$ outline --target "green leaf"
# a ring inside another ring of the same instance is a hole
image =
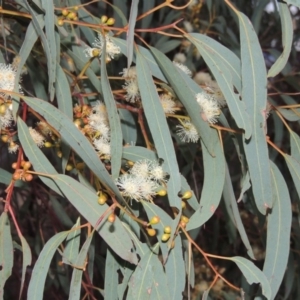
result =
[[[79,249],[80,243],[80,239],[81,229],[77,227],[81,226],[80,225],[80,217],[79,217],[68,235],[66,241],[66,246],[64,250],[62,259],[63,263],[67,264],[76,265],[76,260],[78,256]]]
[[[7,213],[3,212],[0,217],[0,298],[3,299],[4,293],[4,287],[6,280],[10,277],[12,273],[13,261],[14,256],[13,253],[13,245],[11,233],[10,229],[10,225]]]
[[[167,281],[167,277],[163,269],[163,267],[158,257],[154,251],[149,250],[141,259],[138,266],[135,270],[131,277],[128,293],[127,299],[139,299],[164,300],[171,299],[170,297],[168,285]],[[155,247],[154,245],[154,250],[159,247],[157,243]]]
[[[57,198],[51,195],[50,195],[49,199],[50,199],[53,210],[60,222],[65,226],[69,228],[72,227],[73,223],[71,219],[67,213],[66,212],[63,206]],[[42,179],[47,177],[44,177],[40,176],[41,180]],[[36,168],[34,169],[37,171],[38,171]]]
[[[105,300],[118,300],[118,290],[116,287],[118,286],[119,276],[118,271],[119,267],[119,263],[118,262],[114,256],[114,253],[109,249],[111,248],[107,248],[106,262],[105,265],[105,279],[104,277],[105,283],[104,289],[105,293]]]
[[[202,143],[202,148],[204,167],[204,180],[199,207],[194,213],[190,219],[187,225],[186,229],[191,230],[199,227],[209,220],[215,212],[219,205],[221,198],[224,184],[225,176],[225,162],[223,150],[222,150],[218,135],[216,131],[213,131],[211,137],[215,146],[214,148],[215,156],[216,157],[212,157]]]
[[[234,192],[229,172],[228,167],[226,164],[225,182],[223,191],[223,195],[227,209],[233,213],[228,215],[230,215],[230,217],[233,217],[232,221],[238,230],[241,238],[247,250],[247,253],[251,259],[255,259],[248,237],[243,224],[241,218]]]
[[[267,231],[267,242],[266,253],[263,271],[269,281],[272,292],[272,296],[271,299],[275,299],[285,273],[288,260],[290,245],[290,237],[292,218],[292,212],[291,201],[285,180],[276,165],[270,161],[274,196],[274,204],[272,209],[267,218],[268,222]]]
[[[295,186],[298,194],[299,199],[300,197],[300,162],[295,159],[292,157],[286,154],[284,157],[290,172]]]
[[[77,153],[84,161],[87,165],[101,181],[101,183],[107,187],[107,188],[112,190],[120,201],[124,201],[119,191],[111,178],[109,174],[97,155],[93,147],[87,139],[81,132],[73,123],[73,122],[57,109],[52,105],[46,102],[36,98],[24,97],[23,100],[32,108],[46,119],[61,135],[65,140]]]
[[[125,109],[118,109],[119,114],[121,121],[121,126],[123,138],[125,144],[135,144],[137,140],[137,128],[135,119],[133,117],[131,112]]]
[[[31,265],[32,261],[32,256],[30,248],[25,238],[21,235],[19,235],[20,241],[21,239],[22,251],[23,259],[22,268],[21,287],[20,286],[19,300],[21,299],[25,279],[26,271],[27,266]]]
[[[177,235],[174,241],[176,245],[171,250],[166,264],[165,265],[166,274],[168,282],[169,289],[170,295],[170,299],[178,299],[178,300],[183,298],[182,294],[185,288],[186,281],[185,278],[185,274],[183,271],[185,267],[183,257],[182,248],[182,244],[180,235]]]
[[[224,52],[221,52],[219,48],[225,48],[222,46],[217,44],[217,42],[205,36],[198,34],[193,34],[191,37],[187,36],[191,42],[195,45],[200,53],[213,74],[218,83],[221,90],[224,95],[230,111],[236,122],[237,126],[245,131],[245,139],[250,139],[252,130],[249,117],[246,110],[245,103],[239,99],[239,95],[234,92],[234,86],[233,75],[240,79],[239,59],[232,53],[228,49],[226,52],[226,57]]]
[[[29,284],[27,295],[27,299],[38,300],[43,299],[44,290],[45,284],[46,279],[52,258],[60,244],[64,241],[70,231],[65,231],[59,233],[55,235],[50,239],[47,242],[43,248],[34,266]]]
[[[56,70],[56,75],[57,79],[55,83],[56,97],[58,105],[59,110],[63,113],[71,120],[73,120],[73,103],[70,89],[70,85],[68,80],[63,70],[59,64],[58,63]],[[62,167],[63,173],[65,170],[66,166],[68,162],[70,151],[70,146],[63,141],[61,145],[63,156],[62,163],[63,161]]]
[[[271,208],[273,204],[269,161],[267,145],[265,138],[266,114],[267,86],[266,69],[262,51],[256,34],[248,18],[240,12],[236,12],[239,18],[241,47],[242,79],[242,99],[245,103],[250,117],[253,131],[251,139],[247,141],[244,140],[244,147],[252,184],[253,193],[258,210],[265,215],[267,208]]]
[[[282,54],[280,56],[272,66],[268,72],[268,77],[274,77],[279,74],[282,69],[284,68],[287,62],[290,55],[291,50],[293,41],[293,23],[291,15],[289,8],[286,4],[278,2],[280,16],[281,18],[282,38],[283,50]]]
[[[169,129],[164,112],[151,75],[149,72],[149,67],[143,56],[137,51],[137,77],[144,111],[154,142],[158,156],[164,160],[163,167],[170,176],[167,187],[168,187],[168,197],[170,205],[176,207],[181,211],[181,203],[178,195],[180,183],[180,179],[178,166],[175,151]]]
[[[157,157],[156,153],[146,148],[138,146],[130,146],[126,147],[123,147],[123,153],[122,157],[125,159],[130,160],[134,162],[138,160],[148,159],[151,160],[156,160],[157,158]]]
[[[186,109],[191,120],[191,121],[196,128],[203,142],[212,156],[214,153],[214,147],[213,143],[211,139],[211,134],[213,130],[209,127],[208,123],[203,120],[200,116],[200,108],[197,102],[196,103],[195,95],[201,91],[200,87],[198,87],[196,83],[183,72],[179,69],[162,53],[155,48],[151,47],[151,51],[169,82],[172,87],[180,100]]]
[[[288,4],[289,4],[297,6],[299,9],[300,7],[300,0],[283,0]]]
[[[48,86],[48,91],[50,95],[50,100],[52,101],[54,97],[55,90],[54,88],[55,76],[56,72],[55,70],[57,61],[54,58],[51,51],[52,46],[50,46],[49,41],[43,31],[43,29],[40,25],[38,19],[38,17],[34,11],[29,4],[27,0],[23,1],[26,7],[30,13],[32,17],[32,21],[36,30],[38,34],[41,39],[46,55],[47,59],[48,75],[49,79]],[[50,24],[47,16],[47,26],[49,29],[49,26],[54,26],[54,23]],[[53,35],[53,41],[51,42],[55,43],[55,38]],[[47,6],[47,11],[49,7],[49,3]],[[53,16],[53,12],[52,10],[52,14]],[[55,54],[56,56],[56,52],[55,50]],[[49,2],[48,0],[47,3]],[[52,5],[53,7],[53,2]]]
[[[127,44],[127,67],[128,69],[131,65],[133,59],[134,39],[135,30],[136,20],[138,12],[138,8],[139,0],[132,0],[131,5],[129,19],[128,24],[126,44]]]
[[[294,131],[290,130],[290,138],[291,152],[291,156],[296,160],[299,162],[300,162],[300,138]]]
[[[7,171],[4,169],[0,168],[0,183],[2,183],[6,185],[9,185],[12,179],[12,174]],[[24,186],[24,182],[20,181],[16,181],[14,184],[14,187],[22,187]]]
[[[77,257],[75,264],[76,267],[73,270],[70,288],[69,299],[72,300],[79,300],[82,298],[81,297],[82,275],[85,270],[87,261],[87,256],[90,245],[91,242],[93,237],[93,233],[91,233],[87,238],[80,251]]]
[[[124,228],[121,222],[117,216],[114,223],[110,223],[106,221],[107,218],[110,213],[108,204],[99,205],[97,201],[98,197],[95,192],[92,192],[91,190],[69,176],[58,174],[52,177],[57,185],[66,197],[79,212],[87,220],[94,226],[105,241],[119,256],[133,264],[137,264],[137,258],[135,252],[133,252],[133,245],[131,240]],[[98,225],[99,219],[104,216],[102,222]]]
[[[268,300],[271,299],[272,292],[268,281],[266,277],[263,272],[250,261],[242,257],[241,257],[235,256],[237,257],[232,257],[227,259],[235,262],[245,277],[248,283],[250,284],[257,283],[261,284],[262,288],[262,292],[263,294]]]
[[[106,41],[104,38],[104,46],[102,50],[103,52],[101,56],[101,85],[103,93],[103,96],[108,116],[110,130],[111,134],[110,133],[111,139],[110,141],[111,145],[111,158],[112,178],[118,178],[121,167],[122,148],[122,144],[123,140],[120,120],[117,109],[114,97],[111,90],[110,83],[107,76],[106,64],[105,59],[106,61]]]

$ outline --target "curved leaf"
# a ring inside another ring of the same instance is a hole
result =
[[[275,299],[284,276],[288,260],[290,245],[290,237],[292,218],[292,212],[291,201],[285,180],[276,165],[270,161],[274,196],[274,204],[271,212],[268,216],[267,239],[266,256],[264,264],[263,271],[269,281],[272,292],[272,296],[271,299]]]
[[[272,292],[268,281],[266,277],[263,272],[250,261],[242,257],[237,256],[235,257],[228,258],[228,259],[236,263],[239,268],[245,277],[248,283],[250,284],[257,283],[261,284],[262,288],[262,292],[263,294],[268,300],[271,299]]]
[[[168,183],[168,197],[170,205],[176,207],[181,211],[181,203],[178,195],[180,184],[180,179],[178,165],[174,148],[170,132],[163,109],[158,96],[151,74],[150,75],[148,65],[143,56],[137,51],[137,76],[144,112],[146,116],[147,122],[150,129],[159,158],[161,158],[165,161],[163,165],[166,171],[170,176]]]
[[[278,2],[280,17],[281,17],[282,39],[283,47],[283,51],[279,58],[276,61],[272,66],[268,72],[268,77],[275,77],[285,66],[287,62],[290,55],[291,50],[293,41],[293,23],[290,11],[287,5],[287,4],[282,3]]]
[[[202,148],[204,167],[204,180],[199,207],[194,213],[190,219],[187,225],[186,229],[191,230],[199,227],[209,220],[215,212],[219,205],[221,198],[224,184],[225,176],[225,160],[223,150],[222,150],[218,135],[215,130],[211,136],[213,140],[214,144],[215,157],[212,157],[202,143]]]
[[[70,231],[65,231],[59,233],[55,235],[50,239],[47,242],[43,248],[34,266],[29,284],[28,289],[27,295],[27,299],[38,300],[43,299],[44,289],[46,279],[52,258],[60,244],[64,241]]]

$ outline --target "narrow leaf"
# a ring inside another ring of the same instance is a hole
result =
[[[104,300],[118,300],[118,289],[116,289],[119,279],[118,280],[119,275],[118,273],[119,265],[115,257],[114,258],[114,253],[109,249],[111,248],[107,248],[107,252],[105,266],[105,284],[104,288],[105,294]]]
[[[111,158],[112,178],[118,178],[121,167],[122,147],[122,142],[123,142],[121,126],[119,115],[116,106],[115,100],[111,90],[110,83],[107,76],[106,64],[105,59],[106,61],[106,43],[102,50],[103,52],[101,56],[101,84],[103,95],[104,101],[106,106],[111,134]],[[104,38],[104,44],[106,41]]]
[[[237,257],[227,258],[230,260],[236,263],[239,268],[245,277],[248,283],[250,284],[257,283],[261,284],[262,288],[262,292],[263,294],[268,300],[271,299],[272,292],[268,281],[266,277],[263,272],[250,261],[242,257],[241,257],[235,256]]]
[[[242,77],[242,99],[245,103],[250,117],[253,131],[250,141],[244,141],[244,146],[251,179],[253,192],[256,204],[258,209],[262,214],[266,214],[267,208],[272,208],[272,193],[270,171],[268,152],[267,145],[265,138],[266,112],[267,86],[266,69],[262,51],[256,34],[248,18],[242,13],[236,11],[239,18],[241,47]]]
[[[291,50],[293,41],[293,23],[290,11],[288,6],[284,3],[278,2],[277,4],[279,8],[279,11],[281,20],[282,36],[283,52],[272,66],[268,72],[268,77],[274,77],[280,73],[285,66],[287,62],[290,55]]]
[[[13,257],[14,259],[13,250],[13,245],[11,233],[10,229],[10,225],[7,213],[3,212],[0,217],[0,299],[4,299],[4,286],[6,282],[7,279],[11,276],[13,264]]]
[[[222,150],[218,135],[216,131],[213,131],[211,137],[215,146],[214,147],[215,157],[212,157],[202,143],[202,148],[204,167],[204,180],[199,207],[194,213],[190,219],[187,225],[187,230],[191,230],[199,227],[209,220],[216,210],[219,205],[221,198],[224,184],[225,176],[225,162],[223,150]]]
[[[294,131],[290,130],[290,139],[291,151],[291,155],[293,158],[299,162],[300,162],[300,138]]]
[[[49,267],[53,257],[57,249],[67,236],[70,231],[65,231],[59,233],[55,235],[46,243],[41,252],[34,266],[29,284],[27,295],[27,299],[38,300],[43,299],[45,283],[48,272]]]
[[[138,12],[138,8],[139,0],[132,0],[131,5],[129,20],[128,24],[127,37],[126,41],[127,45],[127,67],[128,69],[131,65],[133,57],[134,39],[134,29],[135,31],[136,20]]]
[[[274,200],[274,204],[271,213],[269,213],[267,218],[268,222],[267,233],[267,239],[266,256],[264,264],[263,271],[269,281],[272,292],[272,296],[271,299],[275,299],[284,276],[288,260],[290,245],[290,237],[292,218],[292,214],[291,201],[285,180],[276,165],[270,161],[271,167],[271,173],[273,186]]]
[[[170,205],[176,207],[181,211],[181,203],[178,195],[180,183],[180,176],[176,156],[170,132],[163,109],[161,104],[151,75],[149,72],[149,66],[141,54],[137,51],[137,76],[143,107],[146,117],[159,158],[164,159],[163,167],[170,176],[168,184],[168,197]]]
[[[284,157],[290,172],[295,186],[298,194],[299,199],[300,197],[300,162],[296,160],[292,157],[286,154]]]

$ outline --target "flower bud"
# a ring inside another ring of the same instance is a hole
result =
[[[193,194],[192,195],[192,191],[189,190],[185,192],[184,193],[182,197],[183,200],[187,200],[191,198]]]
[[[18,181],[16,180],[20,180],[21,177],[19,172],[15,172],[13,175],[13,180]]]
[[[102,205],[106,203],[108,198],[106,194],[103,193],[102,192],[98,198],[98,204]]]
[[[23,169],[25,170],[29,170],[31,167],[32,166],[30,162],[28,161],[26,161],[23,165]]]
[[[147,234],[152,237],[156,235],[156,230],[151,228],[147,228],[146,231],[147,229]]]
[[[17,168],[17,162],[15,162],[12,164],[12,168],[15,169]]]
[[[7,143],[9,139],[8,135],[3,135],[2,134],[1,139],[4,143]]]
[[[106,23],[107,25],[111,26],[115,24],[115,19],[113,18],[109,18]]]
[[[101,21],[103,24],[107,22],[106,21],[108,20],[108,17],[104,15],[101,17]]]
[[[63,19],[59,19],[57,22],[58,26],[63,26],[64,24],[64,20]]]
[[[116,217],[114,213],[110,214],[107,220],[111,223],[113,223],[115,221]]]
[[[162,235],[161,240],[161,241],[165,242],[169,240],[170,236],[170,234],[166,234],[166,233]]]
[[[156,216],[152,217],[152,218],[149,223],[149,224],[154,225],[159,223],[160,222],[160,218],[157,216]]]
[[[182,209],[185,209],[186,207],[186,203],[183,201],[181,201],[181,205]]]
[[[73,169],[73,165],[71,164],[67,164],[66,166],[66,170],[69,171],[71,171]]]
[[[171,233],[171,227],[170,226],[166,226],[164,229],[164,233],[169,234]]]
[[[54,145],[50,142],[45,142],[44,145],[46,148],[50,148]]]
[[[67,16],[69,12],[67,9],[63,9],[62,11],[62,15],[65,16]]]
[[[185,216],[181,216],[181,221],[187,224],[189,222],[189,218],[188,218]]]
[[[162,197],[167,195],[167,191],[164,189],[162,189],[158,191],[157,194],[157,195],[162,196]]]
[[[29,173],[26,173],[24,178],[26,182],[27,181],[28,182],[32,180],[33,179],[33,175]]]

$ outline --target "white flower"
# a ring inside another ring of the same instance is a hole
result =
[[[200,72],[196,73],[194,77],[193,78],[193,79],[197,84],[202,85],[209,85],[212,81],[212,79],[209,73],[203,72]]]
[[[196,94],[196,100],[200,106],[201,110],[201,117],[202,117],[204,121],[206,121],[210,123],[215,123],[217,122],[217,118],[220,114],[220,109],[218,104],[216,100],[210,95],[205,92],[201,92],[201,93]]]
[[[119,46],[115,45],[112,40],[108,34],[105,35],[106,47],[106,59],[109,60],[114,59],[116,55],[120,54],[121,51]],[[98,36],[98,38],[96,38],[94,44],[93,42],[93,46],[97,49],[99,49],[99,56],[101,56],[102,51],[104,44],[104,39],[103,35],[99,33]]]
[[[129,198],[129,199],[133,199],[137,201],[141,200],[143,197],[143,195],[140,189],[141,182],[145,180],[141,177],[138,177],[126,174],[119,177],[116,182],[117,187],[119,188],[123,196]]]
[[[180,69],[190,77],[192,76],[192,74],[191,70],[188,70],[190,69],[186,66],[180,63],[173,61],[173,64]]]
[[[156,161],[152,163],[152,167],[150,173],[150,178],[155,181],[160,182],[166,182],[167,180],[167,173],[164,172],[162,166],[157,163]]]
[[[160,95],[160,99],[163,109],[166,114],[174,114],[174,113],[176,109],[176,103],[172,100],[172,96],[166,93]]]
[[[19,145],[13,142],[11,142],[8,147],[8,152],[12,154],[12,153],[16,153],[19,148]]]
[[[186,59],[186,55],[183,53],[176,53],[173,60],[174,61],[178,63],[182,63],[181,64],[185,63]]]
[[[128,80],[130,81],[125,81],[125,85],[123,85],[123,89],[125,89],[127,93],[125,97],[125,100],[131,103],[133,103],[137,100],[136,99],[140,97],[140,95],[137,81],[135,80]]]
[[[124,68],[122,72],[119,73],[121,74],[123,78],[128,78],[130,80],[136,80],[137,76],[136,67],[135,66],[131,67],[129,69],[125,68]]]
[[[192,142],[196,143],[199,139],[199,135],[194,125],[189,121],[185,120],[186,121],[182,121],[183,125],[178,125],[176,126],[178,129],[176,133],[178,133],[177,134],[183,142]]]
[[[12,91],[14,90],[15,82],[16,71],[17,71],[11,64],[7,65],[2,63],[0,63],[0,88],[1,90]],[[9,96],[6,92],[1,91],[0,93],[5,99],[10,97]]]
[[[212,80],[204,89],[206,92],[211,93],[214,100],[218,102],[219,106],[222,107],[226,106],[226,101],[224,96],[216,81],[214,81]]]
[[[41,122],[43,121],[39,122],[38,121],[37,126],[38,128],[42,134],[46,136],[48,135],[52,135],[52,133],[51,129],[47,123],[45,122]]]
[[[149,178],[150,173],[151,169],[152,162],[150,160],[144,159],[146,160],[142,160],[136,161],[132,168],[131,167],[130,173],[134,176],[141,177],[146,179]]]
[[[156,183],[150,180],[147,180],[145,179],[140,182],[139,189],[141,194],[141,198],[145,199],[143,200],[151,201],[154,196],[156,195],[156,191],[155,191],[157,186]]]
[[[102,137],[98,138],[100,139],[95,139],[93,140],[93,144],[95,148],[99,153],[101,155],[103,155],[109,157],[111,153],[111,150],[110,143],[106,138]]]
[[[6,109],[4,114],[0,114],[0,129],[2,128],[9,127],[11,124],[13,120],[13,116],[11,111],[10,109]]]
[[[42,147],[44,146],[44,141],[45,139],[41,134],[31,127],[29,127],[29,131],[32,138],[36,145],[41,148]]]

